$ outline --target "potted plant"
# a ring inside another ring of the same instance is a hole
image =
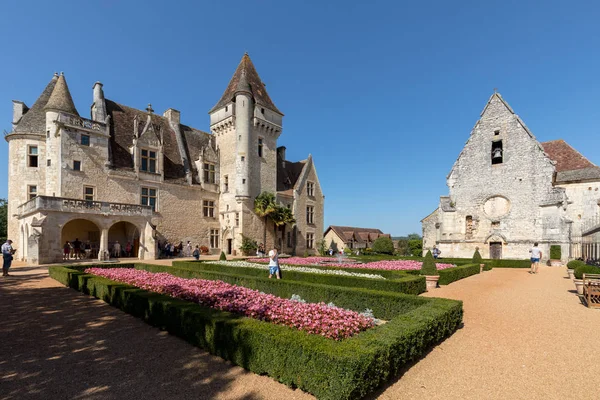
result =
[[[433,289],[437,287],[439,278],[439,273],[436,266],[435,261],[432,255],[431,251],[428,251],[425,257],[421,267],[420,274],[421,275],[425,276],[426,280],[426,286],[427,290]]]
[[[559,245],[551,245],[550,248],[550,266],[560,266],[562,265],[561,256],[561,246]]]
[[[478,250],[478,248],[476,248],[475,252],[472,259],[472,263],[475,264],[479,264],[480,268],[480,273],[482,273],[484,269],[485,265],[483,262],[483,260]]]
[[[585,264],[580,266],[575,269],[574,274],[575,279],[574,280],[578,295],[583,295],[583,274],[600,274],[600,267]]]
[[[240,249],[245,256],[255,255],[258,248],[258,245],[256,241],[246,236],[242,235],[242,242],[240,248]]]
[[[582,266],[586,265],[584,261],[578,260],[572,260],[567,263],[567,270],[569,278],[573,280],[574,278],[574,270],[579,267]]]

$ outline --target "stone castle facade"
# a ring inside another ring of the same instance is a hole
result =
[[[588,255],[582,253],[581,238],[589,233],[589,222],[598,216],[600,195],[600,169],[562,140],[540,143],[520,118],[497,92],[488,101],[467,142],[447,177],[449,196],[442,196],[437,209],[422,220],[424,252],[437,245],[443,257],[471,257],[477,247],[484,258],[504,258],[523,259],[529,257],[528,252],[534,242],[539,242],[546,260],[549,256],[549,247],[554,244],[561,246],[563,260]]]
[[[117,240],[122,246],[129,241],[133,246],[133,253],[141,259],[157,258],[159,243],[181,241],[208,247],[212,252],[239,253],[243,235],[262,242],[265,221],[254,213],[254,199],[263,191],[274,193],[279,203],[291,208],[296,222],[283,229],[275,229],[272,222],[268,222],[266,247],[278,246],[282,252],[295,254],[312,253],[323,234],[323,195],[312,156],[296,163],[286,160],[285,147],[277,147],[277,141],[282,131],[283,114],[271,100],[249,56],[245,54],[223,95],[210,112],[210,134],[183,124],[179,110],[169,109],[161,115],[155,114],[150,105],[144,110],[135,109],[105,98],[102,83],[94,83],[90,119],[81,117],[74,104],[64,75],[55,75],[31,108],[20,101],[13,101],[13,130],[4,137],[9,143],[8,235],[15,243],[18,258],[35,264],[60,261],[63,242],[76,240],[90,241],[98,258],[103,258]]]

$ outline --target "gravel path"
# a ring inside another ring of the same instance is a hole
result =
[[[0,399],[123,399],[149,398],[158,399],[310,399],[314,397],[297,390],[292,390],[268,377],[255,375],[196,348],[102,302],[64,287],[47,277],[47,268],[17,267],[10,270],[14,277],[0,279]],[[468,278],[424,295],[464,300],[464,327],[393,381],[369,397],[384,399],[598,399],[596,384],[586,385],[580,382],[595,382],[600,350],[595,344],[595,337],[600,330],[600,310],[588,309],[580,304],[564,268],[542,267],[538,275],[529,275],[526,270],[498,269]]]

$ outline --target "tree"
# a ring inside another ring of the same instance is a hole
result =
[[[4,243],[7,239],[7,234],[8,214],[8,201],[5,199],[0,199],[0,243]]]
[[[384,236],[377,238],[374,242],[372,246],[372,250],[377,253],[386,254],[390,254],[390,255],[394,253],[394,246],[392,241],[389,237],[385,236]]]
[[[316,242],[317,252],[318,250],[319,255],[323,256],[327,255],[327,251],[326,240],[324,239],[322,239]]]
[[[423,247],[423,243],[421,238],[417,239],[408,240],[408,245],[412,256],[418,257],[422,256]]]
[[[424,275],[433,276],[439,275],[439,273],[436,266],[435,261],[432,255],[431,251],[428,251],[421,266],[420,275]]]
[[[254,211],[259,217],[264,218],[264,225],[263,240],[262,244],[266,246],[267,229],[267,222],[269,217],[276,211],[277,207],[275,196],[273,193],[267,192],[263,192],[258,196],[257,196],[254,202]]]
[[[274,223],[274,227],[275,237],[278,237],[276,232],[278,226],[282,229],[282,237],[285,241],[285,231],[287,224],[292,224],[296,222],[291,209],[285,206],[275,205],[275,211],[269,215]]]
[[[421,235],[420,235],[417,233],[412,233],[407,236],[408,241],[409,240],[418,240],[422,239]]]

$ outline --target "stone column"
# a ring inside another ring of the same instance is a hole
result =
[[[101,233],[99,249],[98,254],[98,260],[102,261],[104,259],[104,255],[108,250],[108,228],[102,228]]]

